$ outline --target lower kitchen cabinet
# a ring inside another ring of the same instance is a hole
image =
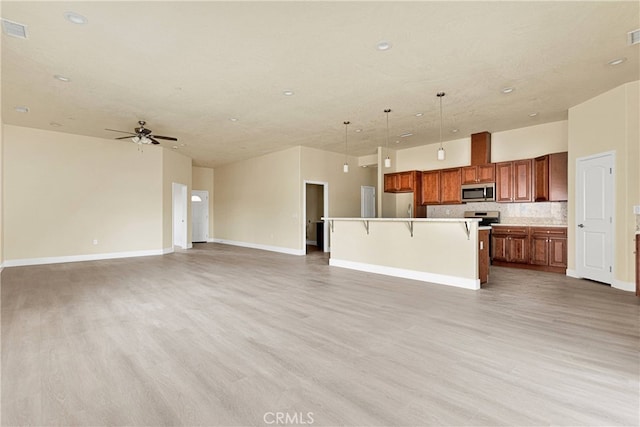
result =
[[[479,230],[478,234],[479,246],[478,258],[479,260],[479,274],[480,284],[488,283],[490,258],[489,253],[489,230]]]
[[[565,273],[567,266],[567,231],[565,227],[528,227],[494,226],[492,234],[493,244],[493,265],[526,268],[552,272]]]

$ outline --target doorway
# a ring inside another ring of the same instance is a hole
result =
[[[375,187],[371,186],[361,186],[361,218],[375,218],[376,216],[375,208],[376,204],[375,195]]]
[[[303,239],[303,247],[307,254],[312,252],[316,247],[318,251],[329,252],[328,237],[328,229],[320,218],[329,216],[328,193],[328,183],[324,182],[305,181],[303,200],[303,229],[302,233]]]
[[[578,276],[604,283],[611,284],[613,276],[613,262],[615,218],[614,205],[615,152],[609,152],[577,159],[576,186],[576,271]]]
[[[191,195],[192,217],[192,243],[200,242],[199,243],[208,241],[209,221],[209,193],[205,190],[193,190]]]
[[[173,247],[176,248],[187,249],[187,185],[177,183],[173,182],[172,185],[172,215],[173,231],[172,235]]]

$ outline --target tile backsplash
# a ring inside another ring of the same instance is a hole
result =
[[[427,207],[427,218],[459,218],[463,217],[465,211],[499,211],[501,223],[512,224],[539,225],[567,225],[567,202],[547,202],[525,203],[470,202],[470,203],[455,205],[436,205]]]

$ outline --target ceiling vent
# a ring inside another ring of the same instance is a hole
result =
[[[25,25],[10,21],[5,19],[1,19],[2,27],[4,33],[10,36],[25,39],[27,38],[26,29]]]
[[[640,43],[640,29],[638,29],[628,33],[628,41],[629,45],[634,45]]]

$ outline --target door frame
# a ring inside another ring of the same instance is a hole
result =
[[[172,185],[172,247],[178,247],[182,249],[188,249],[188,216],[187,197],[188,189],[186,184],[184,184],[173,182]],[[177,229],[182,229],[181,233],[184,237],[184,242],[177,241],[177,237],[175,231]],[[179,222],[180,218],[179,211],[184,219],[181,223]]]
[[[303,180],[303,187],[302,210],[302,222],[301,233],[302,253],[306,255],[306,238],[307,216],[306,208],[307,192],[307,184],[319,185],[323,187],[323,217],[329,217],[329,183],[327,182],[308,180]],[[323,252],[329,252],[328,239],[328,227],[324,226],[323,229]]]
[[[582,248],[579,244],[580,238],[577,230],[577,226],[581,221],[580,216],[578,195],[580,188],[580,162],[591,160],[604,157],[609,158],[609,166],[611,170],[610,190],[607,194],[611,194],[611,219],[609,227],[610,238],[609,255],[611,270],[608,282],[602,282],[611,285],[615,283],[616,259],[615,255],[616,241],[615,237],[616,225],[616,151],[607,151],[586,156],[576,158],[575,163],[575,209],[574,218],[576,230],[574,239],[575,255],[575,269],[576,277],[583,278],[579,261]]]
[[[204,205],[206,208],[205,235],[206,237],[205,242],[209,242],[209,214],[210,216],[209,207],[209,190],[191,190],[191,199],[195,195],[202,197],[204,194],[206,197],[206,201]],[[191,214],[192,228],[192,243],[193,241],[193,230],[195,230],[195,223],[193,217],[195,211],[193,207],[193,200],[191,200],[191,210],[192,216]]]

